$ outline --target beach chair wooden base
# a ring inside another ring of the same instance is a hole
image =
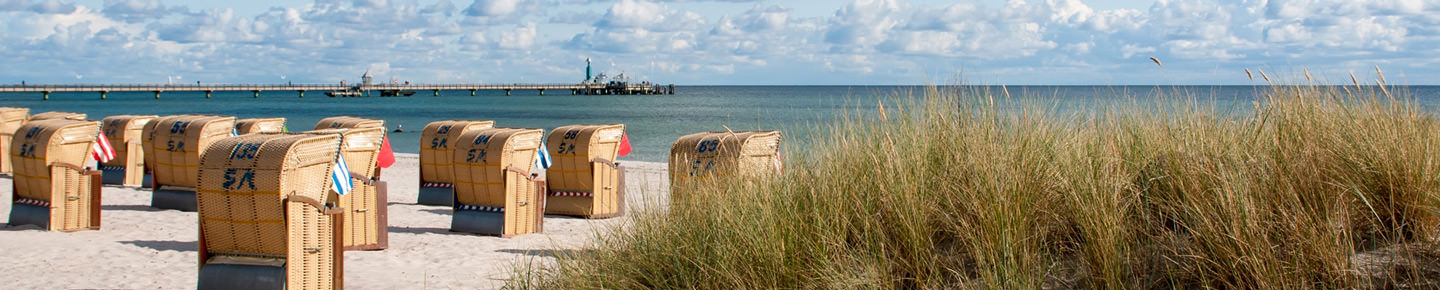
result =
[[[166,186],[162,186],[153,190],[151,207],[162,209],[170,209],[188,212],[193,212],[197,211],[197,201],[195,191],[189,188]]]
[[[151,175],[147,174],[143,174],[136,172],[131,172],[125,167],[102,167],[101,170],[103,176],[102,180],[103,184],[112,185],[119,185],[125,187],[141,187],[139,186],[150,184],[151,180]],[[131,174],[139,174],[140,176],[138,182],[127,183],[126,180],[129,179],[133,180],[136,177],[126,176]]]
[[[350,251],[368,251],[383,250],[388,248],[388,184],[383,181],[374,181],[373,185],[377,202],[376,207],[373,212],[376,216],[378,226],[371,230],[376,230],[377,242],[370,244],[361,244],[346,246],[343,250]],[[369,185],[360,185],[363,186],[371,186]]]
[[[198,279],[197,289],[285,289],[286,283],[286,269],[281,266],[233,264],[221,264],[217,263],[207,265],[201,268]]]
[[[569,216],[591,219],[605,219],[624,216],[626,212],[625,185],[625,175],[622,167],[618,172],[619,179],[616,186],[617,210],[611,213],[604,213],[596,214],[594,207],[594,197],[588,196],[563,196],[552,193],[546,197],[546,204],[545,206],[546,214]]]
[[[446,206],[454,206],[454,187],[427,187],[422,185],[419,189],[417,200],[417,204],[425,205]]]
[[[101,192],[101,173],[97,171],[83,171],[80,176],[89,176],[91,180],[90,185],[90,200],[70,209],[88,211],[89,221],[87,226],[75,228],[54,228],[51,223],[54,210],[51,205],[44,206],[13,202],[18,199],[12,195],[12,206],[8,224],[12,226],[21,225],[36,225],[43,229],[69,232],[85,230],[99,230],[101,226],[101,216],[100,211],[102,197]],[[16,191],[12,183],[12,192]],[[53,225],[61,227],[65,225]]]

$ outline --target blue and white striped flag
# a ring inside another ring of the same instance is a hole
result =
[[[536,152],[537,156],[536,155],[535,167],[542,169],[548,169],[551,165],[552,161],[545,144],[542,141],[539,147]]]
[[[238,129],[236,128],[232,128],[232,131],[231,136],[234,137],[239,135],[238,133]]]
[[[334,189],[338,195],[346,195],[353,187],[353,182],[350,176],[347,165],[343,157],[337,156],[337,161],[332,169],[332,189]]]

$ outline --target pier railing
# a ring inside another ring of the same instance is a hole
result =
[[[649,83],[630,83],[620,86],[603,83],[586,83],[570,84],[556,83],[530,84],[516,83],[494,84],[455,83],[443,84],[278,84],[202,84],[70,84],[66,85],[46,84],[36,84],[0,85],[0,93],[43,93],[48,100],[49,94],[59,92],[91,92],[100,93],[102,99],[109,92],[154,92],[157,98],[161,92],[204,92],[208,93],[229,91],[254,92],[258,98],[259,92],[272,91],[299,91],[302,97],[305,91],[432,91],[438,96],[440,91],[470,91],[473,96],[475,91],[486,90],[502,90],[508,92],[516,90],[535,90],[543,94],[545,90],[570,90],[575,94],[654,94],[673,93],[673,85],[668,88]]]

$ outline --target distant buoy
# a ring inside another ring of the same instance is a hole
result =
[[[396,129],[392,132],[398,133],[402,133],[404,132],[403,127],[403,125],[397,125],[397,129]]]

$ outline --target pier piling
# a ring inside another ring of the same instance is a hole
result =
[[[303,90],[298,90],[298,94],[299,98],[304,98],[305,91]]]
[[[108,91],[100,91],[100,97],[103,101],[104,100],[107,98]]]
[[[210,99],[213,92],[212,90],[206,90],[205,93],[205,97],[206,99]]]
[[[253,98],[259,98],[260,94],[260,91],[258,90],[252,90],[253,94]]]
[[[50,91],[43,91],[43,100],[49,100],[49,97],[51,93]]]
[[[160,99],[160,97],[161,91],[160,91],[156,90],[158,91],[153,91],[154,95],[154,99]]]
[[[539,94],[543,96],[545,92],[545,88],[544,90],[543,88],[538,90]]]
[[[506,96],[510,96],[511,94],[511,89],[504,89]]]
[[[478,91],[473,89],[469,91],[471,96],[476,96],[476,91]]]
[[[433,90],[433,96],[437,96],[437,98],[440,94],[439,95],[440,90],[436,89],[437,90]]]

